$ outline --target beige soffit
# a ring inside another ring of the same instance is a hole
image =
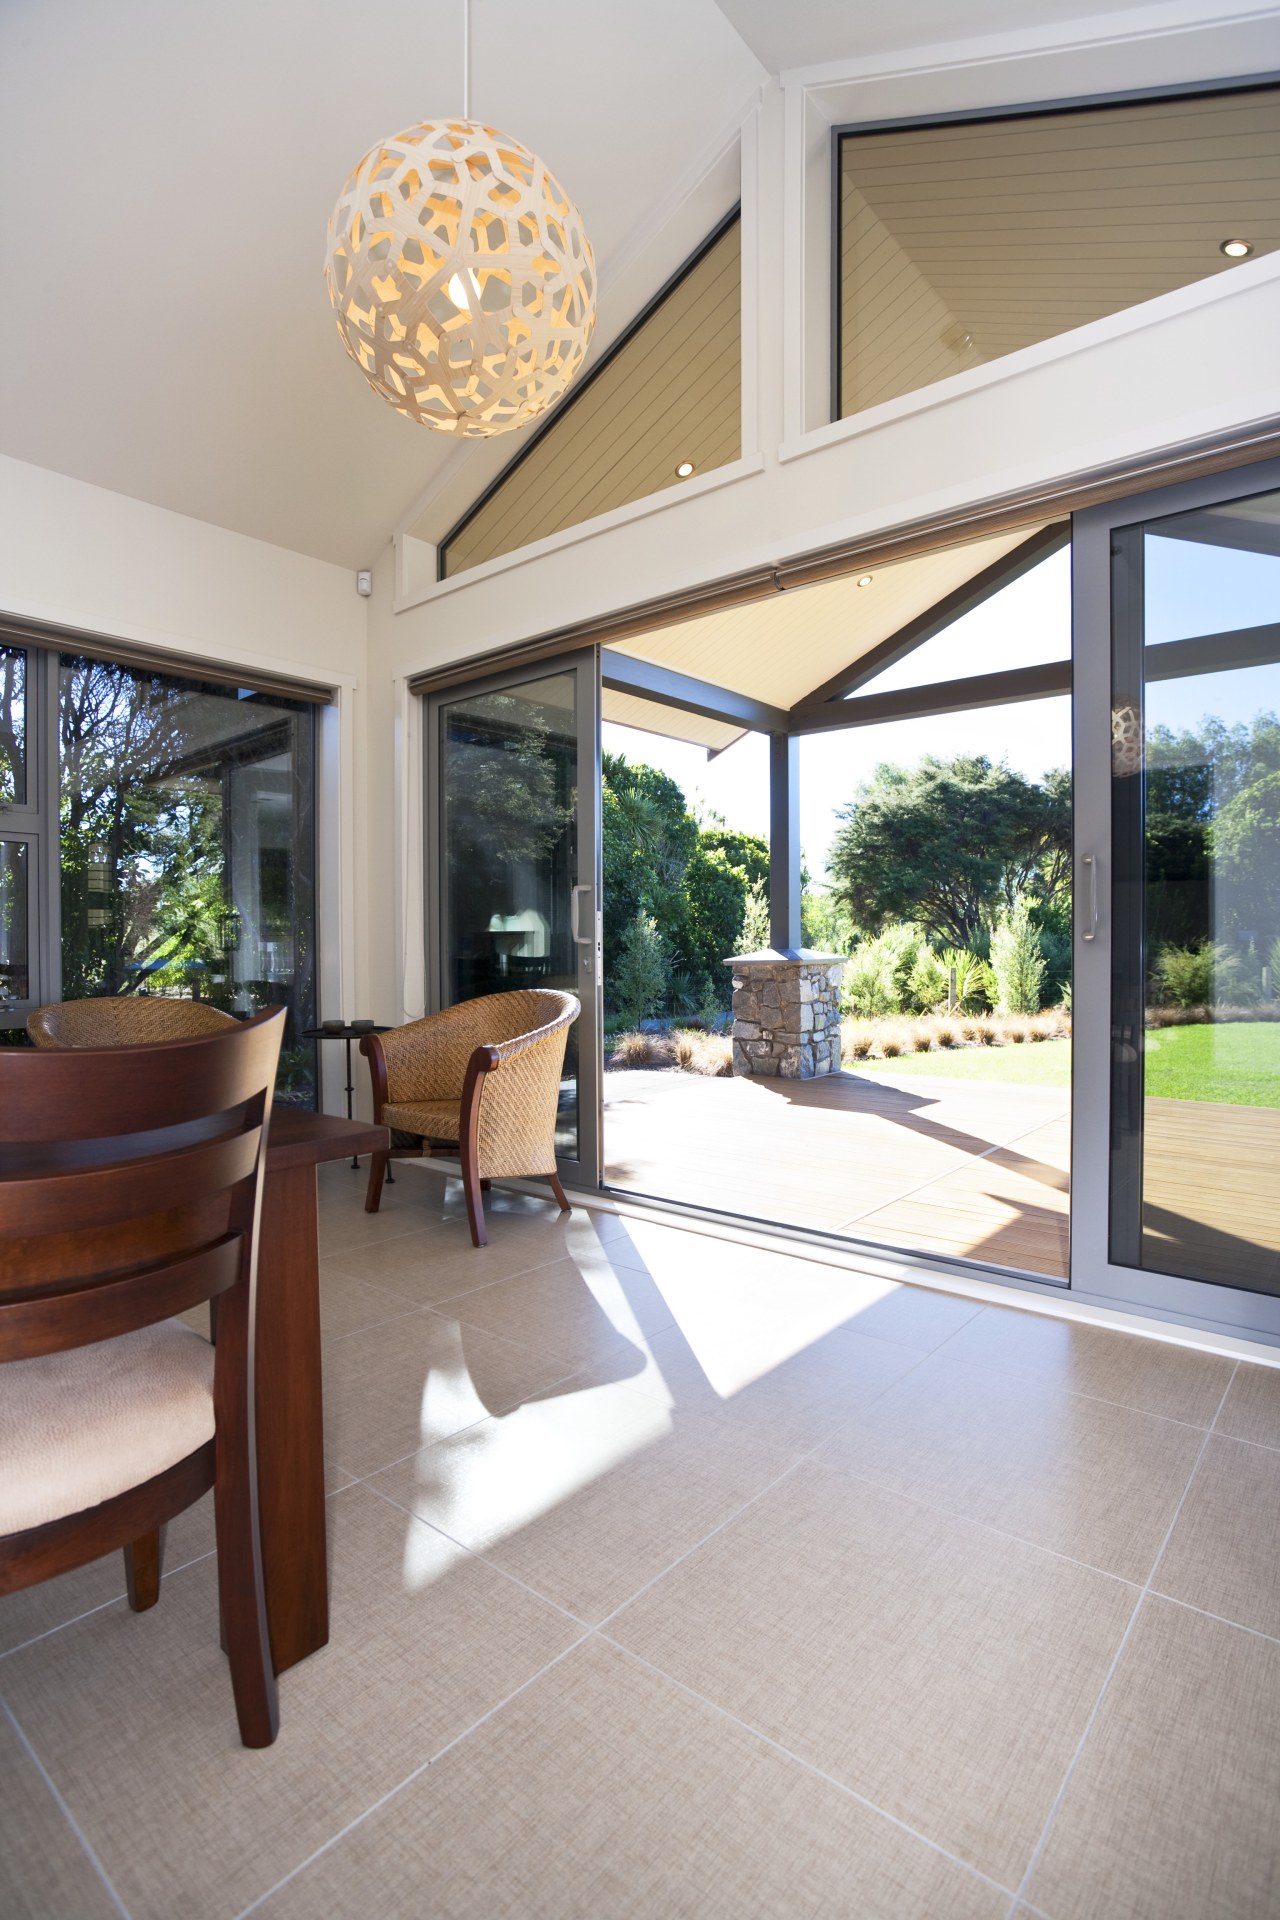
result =
[[[1253,90],[1078,111],[889,131],[848,138],[842,147],[842,412],[847,415],[1233,267],[1219,244],[1236,236],[1252,243],[1255,256],[1280,248],[1280,90]]]
[[[613,642],[617,650],[787,710],[1023,543],[1037,529],[1025,526],[992,538],[943,549],[873,569],[870,585],[859,588],[855,574]],[[982,659],[970,654],[964,671],[982,673]]]
[[[602,692],[602,717],[604,721],[703,746],[711,753],[720,752],[743,736],[744,730],[734,725],[605,686]]]
[[[735,220],[633,335],[576,395],[479,509],[443,549],[448,576],[679,483],[677,464],[689,460],[698,474],[734,461],[740,454],[741,374],[741,296],[740,223]]]

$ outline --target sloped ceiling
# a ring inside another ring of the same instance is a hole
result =
[[[404,513],[456,451],[453,442],[405,420],[376,397],[340,347],[321,276],[326,218],[350,167],[376,138],[421,119],[460,111],[463,0],[218,0],[206,6],[153,0],[4,0],[0,8],[0,171],[5,201],[5,293],[0,305],[0,452],[158,505],[350,567],[371,563]],[[762,82],[764,72],[712,0],[650,0],[640,9],[569,0],[539,11],[511,0],[473,0],[473,110],[538,150],[578,200],[602,270]]]
[[[1097,17],[1107,11],[1106,0],[964,0],[908,0],[908,4],[855,4],[844,0],[718,0],[722,11],[769,72],[877,56],[896,50],[977,38],[1043,23],[1068,22]]]

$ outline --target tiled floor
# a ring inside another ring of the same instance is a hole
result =
[[[362,1179],[342,1166],[323,1170],[321,1205],[333,1608],[332,1643],[281,1681],[282,1734],[264,1754],[240,1749],[218,1636],[210,1516],[203,1505],[171,1527],[160,1607],[130,1615],[115,1558],[0,1604],[0,1914],[49,1920],[412,1917],[800,1916],[1247,1920],[1280,1914],[1280,1371],[880,1281],[675,1228],[493,1195],[491,1247],[470,1249],[456,1185],[406,1166],[374,1220],[361,1212]]]

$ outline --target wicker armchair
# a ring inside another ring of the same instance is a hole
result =
[[[568,1029],[581,1010],[575,996],[547,989],[531,989],[480,997],[382,1034],[368,1034],[359,1043],[371,1066],[375,1123],[459,1151],[473,1245],[487,1244],[481,1192],[491,1178],[546,1175],[563,1212],[571,1210],[555,1171],[555,1121]],[[390,1152],[422,1152],[422,1146],[373,1154],[365,1210],[377,1212]]]
[[[232,1016],[204,1002],[156,997],[113,996],[46,1004],[30,1013],[26,1022],[29,1037],[38,1049],[102,1048],[141,1045],[195,1038],[240,1025]]]

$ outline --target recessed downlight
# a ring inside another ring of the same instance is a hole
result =
[[[690,476],[694,473],[695,469],[694,463],[689,460],[683,460],[677,466],[675,470],[677,477],[686,478]]]
[[[1223,255],[1231,259],[1242,259],[1248,257],[1254,250],[1252,243],[1238,238],[1232,238],[1222,241],[1219,250]]]
[[[874,575],[868,573],[858,577],[856,581],[856,585],[861,588],[869,586],[873,581]]]

